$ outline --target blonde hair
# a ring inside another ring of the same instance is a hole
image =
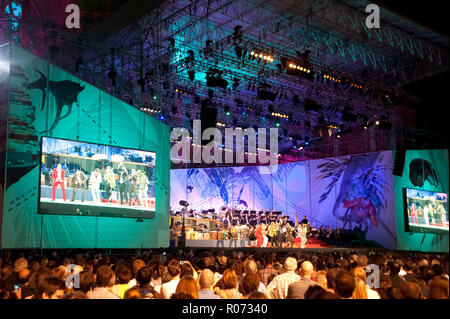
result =
[[[359,278],[355,278],[356,283],[355,288],[352,295],[352,299],[368,299],[368,297],[366,285],[364,281]]]

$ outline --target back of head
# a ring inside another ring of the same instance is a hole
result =
[[[246,274],[251,273],[257,273],[258,270],[256,262],[253,260],[248,260],[246,264],[245,271]]]
[[[250,273],[246,275],[245,275],[239,285],[239,292],[244,296],[248,295],[252,292],[258,290],[258,289],[260,285],[260,276],[255,273]]]
[[[187,295],[191,296],[191,299],[198,299],[198,289],[196,280],[191,276],[186,276],[182,278],[181,278],[177,286],[175,293],[178,294],[183,293]]]
[[[449,297],[449,280],[439,276],[431,279],[428,283],[428,287],[429,291],[428,295],[429,299],[448,299]]]
[[[168,268],[168,273],[173,277],[180,275],[181,271],[180,266],[178,261],[174,259],[173,259],[168,263],[167,270]]]
[[[136,286],[125,291],[124,295],[124,299],[141,299],[142,297],[139,287],[138,289]]]
[[[106,266],[101,266],[97,269],[96,274],[96,282],[99,287],[107,287],[112,286],[112,279],[114,274],[110,267]]]
[[[326,288],[328,285],[326,276],[327,274],[327,272],[323,270],[320,271],[319,271],[315,274],[315,278],[316,282],[324,288]]]
[[[300,267],[300,274],[302,277],[311,278],[314,273],[314,267],[312,263],[308,261],[303,261]]]
[[[119,265],[116,270],[116,275],[118,282],[118,284],[126,284],[132,279],[131,276],[131,271],[127,266],[123,265]]]
[[[68,293],[62,296],[61,299],[89,299],[87,295],[84,292],[80,291],[75,291]]]
[[[43,279],[40,283],[38,289],[38,293],[35,297],[42,298],[51,298],[56,292],[60,290],[64,291],[66,286],[64,281],[61,278],[53,276],[51,276]]]
[[[356,266],[352,271],[352,272],[356,279],[357,278],[358,278],[364,281],[365,281],[367,276],[366,273],[365,268],[361,266]]]
[[[359,255],[357,258],[357,262],[358,266],[362,266],[364,267],[368,265],[368,257],[365,255]]]
[[[418,284],[410,281],[406,281],[400,286],[399,291],[399,297],[402,299],[420,299],[421,297],[421,292],[419,287]]]
[[[214,284],[214,274],[211,270],[207,269],[206,269],[202,271],[199,278],[199,284],[201,289],[210,289]]]
[[[82,292],[87,293],[93,288],[95,282],[94,279],[94,275],[89,271],[81,271],[79,275],[79,283],[80,287],[79,287]]]
[[[23,269],[18,272],[17,281],[18,284],[21,285],[28,283],[31,275],[31,271],[28,269]]]
[[[229,268],[224,271],[222,279],[223,283],[223,289],[233,289],[237,288],[237,283],[238,281],[237,276],[233,269],[231,268]]]
[[[138,285],[138,286],[143,287],[147,286],[150,284],[152,275],[152,272],[149,267],[143,267],[139,269],[136,275],[136,281]]]
[[[339,272],[338,272],[335,279],[335,293],[336,293],[342,298],[350,298],[352,295],[356,285],[356,282],[354,277],[350,272],[343,270]]]
[[[294,271],[296,270],[298,265],[297,266],[297,261],[296,259],[292,257],[287,257],[284,263],[284,267],[286,270],[287,271]]]
[[[141,268],[145,266],[145,262],[144,261],[140,259],[137,259],[133,261],[133,270],[134,274],[137,274],[137,271]]]
[[[253,291],[253,293],[252,291],[248,297],[248,299],[268,299],[267,295],[259,291]]]
[[[327,287],[330,289],[335,289],[335,281],[336,277],[340,270],[339,268],[332,268],[328,270],[326,274],[327,282]]]
[[[321,299],[322,295],[327,291],[320,286],[318,285],[311,285],[306,291],[304,295],[304,298],[307,299]]]

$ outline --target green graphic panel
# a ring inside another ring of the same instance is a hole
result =
[[[169,243],[170,147],[170,130],[168,126],[155,120],[133,107],[111,96],[95,87],[15,46],[11,46],[9,84],[9,100],[7,158],[1,241],[2,248],[126,248],[167,247]],[[155,218],[138,223],[135,219],[102,217],[38,215],[39,166],[40,141],[42,136],[66,139],[156,152],[155,190],[156,202]]]
[[[396,212],[397,234],[397,248],[403,250],[411,250],[433,252],[449,252],[449,237],[448,233],[444,234],[405,232],[404,208],[403,191],[404,188],[413,188],[436,192],[449,193],[449,165],[448,150],[408,150],[406,153],[403,174],[401,177],[395,175],[395,196]]]

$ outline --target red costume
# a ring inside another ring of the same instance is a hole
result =
[[[255,233],[255,235],[257,239],[257,247],[262,247],[262,246],[264,242],[264,238],[262,226],[263,225],[259,225],[256,230]]]
[[[411,210],[411,214],[412,222],[413,223],[417,224],[417,218],[416,209],[414,205],[413,205],[410,210]]]
[[[53,180],[52,195],[52,200],[56,200],[55,199],[56,188],[59,186],[57,185],[61,186],[63,197],[64,201],[66,201],[66,195],[64,182],[65,178],[65,172],[61,167],[59,179],[58,181],[58,169],[54,169],[52,175]]]

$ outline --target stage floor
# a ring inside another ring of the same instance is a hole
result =
[[[192,240],[186,239],[186,243],[185,246],[191,248],[207,248],[211,247],[220,248],[262,248],[281,249],[276,247],[271,247],[269,242],[268,247],[256,247],[256,241],[242,240]],[[318,249],[330,247],[324,243],[312,238],[310,244],[306,244],[304,249],[318,248]],[[283,243],[282,248],[290,249],[295,248],[302,249],[298,241],[294,241],[293,247],[288,247],[287,243]]]
[[[107,217],[139,218],[147,219],[151,219],[155,217],[155,212],[145,207],[135,206],[120,205],[112,203],[97,203],[90,201],[82,202],[78,200],[74,201],[58,199],[53,200],[43,198],[40,202],[39,213],[43,214],[66,215],[88,216]]]

